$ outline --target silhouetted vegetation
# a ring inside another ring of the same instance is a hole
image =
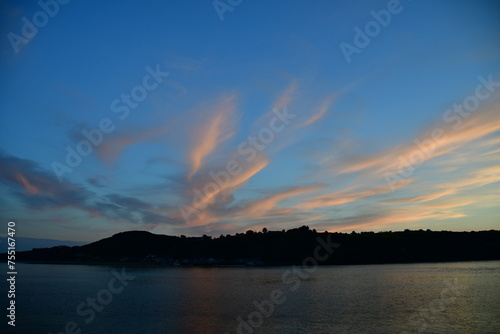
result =
[[[475,232],[425,231],[421,230],[415,231],[406,230],[402,232],[319,233],[306,226],[285,231],[269,231],[265,229],[261,232],[249,231],[232,235],[223,235],[215,238],[204,235],[203,237],[180,237],[154,234],[144,231],[132,231],[119,233],[111,237],[87,245],[71,247],[63,246],[39,249],[17,253],[17,260],[42,263],[155,263],[161,265],[281,265],[300,264],[304,259],[313,255],[314,250],[319,244],[318,238],[342,245],[321,264],[364,264],[492,260],[500,260],[500,231],[495,230]]]

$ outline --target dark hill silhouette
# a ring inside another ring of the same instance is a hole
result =
[[[475,232],[419,231],[385,232],[319,233],[305,226],[286,231],[268,231],[256,232],[252,231],[213,238],[208,236],[194,237],[159,235],[144,231],[132,231],[119,233],[107,238],[86,245],[71,247],[62,246],[39,249],[17,253],[17,260],[42,263],[153,263],[167,265],[186,264],[193,265],[233,265],[237,264],[278,265],[300,264],[306,258],[313,255],[314,250],[318,245],[319,239],[341,244],[330,257],[319,264],[362,264],[493,260],[500,260],[500,231],[495,230]],[[1,258],[6,259],[5,252]]]

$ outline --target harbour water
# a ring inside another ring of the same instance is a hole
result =
[[[4,326],[12,333],[98,333],[115,334],[158,333],[193,334],[218,333],[275,333],[279,334],[310,333],[500,333],[500,261],[450,263],[332,266],[313,268],[289,267],[205,267],[117,267],[103,266],[19,264],[16,285],[16,327]],[[5,280],[2,289],[8,290]]]

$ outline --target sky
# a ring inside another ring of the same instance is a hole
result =
[[[5,223],[0,235],[6,235],[8,221],[15,220],[18,237],[91,242],[126,230],[144,230],[162,234],[196,236],[240,233],[249,230],[283,230],[306,225],[315,230],[338,232],[419,229],[462,231],[500,229],[500,4],[494,0],[284,1],[208,0],[188,1],[3,1],[1,5],[0,92],[2,106],[0,114],[0,220]]]

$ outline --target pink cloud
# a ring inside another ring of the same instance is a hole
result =
[[[471,114],[469,118],[463,120],[459,126],[455,128],[456,124],[444,123],[440,123],[431,127],[420,136],[415,143],[403,145],[399,145],[375,155],[350,160],[345,162],[338,170],[339,173],[351,173],[371,169],[377,174],[382,174],[386,172],[398,173],[399,168],[405,165],[404,160],[408,161],[413,164],[420,164],[426,161],[452,152],[475,140],[488,136],[500,130],[500,103],[497,103],[480,111],[479,110]]]
[[[218,145],[235,135],[234,126],[231,119],[233,118],[235,110],[234,102],[235,96],[231,96],[221,99],[218,103],[216,107],[209,111],[212,114],[210,119],[196,128],[192,138],[193,144],[191,151],[188,154],[188,158],[191,164],[191,168],[187,178],[190,179],[202,168],[203,163],[207,156],[214,152]]]

